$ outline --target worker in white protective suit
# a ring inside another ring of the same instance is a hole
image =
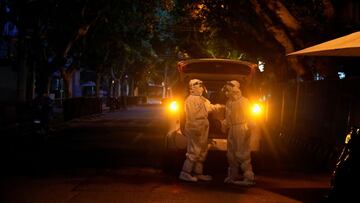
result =
[[[227,157],[229,166],[228,169],[228,175],[224,181],[226,183],[233,183],[233,184],[249,186],[254,184],[254,174],[252,168],[251,161],[250,134],[248,126],[250,110],[250,105],[249,100],[241,95],[240,84],[237,80],[234,80],[227,82],[223,89],[228,99],[226,106],[225,120],[222,121],[223,132],[224,131],[228,130],[227,147]],[[243,173],[243,178],[241,179],[239,175],[239,169],[241,169]]]
[[[184,132],[187,137],[188,142],[187,147],[186,159],[183,166],[182,170],[179,176],[179,179],[187,181],[195,182],[199,180],[206,181],[212,180],[212,176],[203,174],[203,163],[206,158],[208,150],[208,138],[209,128],[208,113],[215,110],[220,109],[225,107],[218,104],[214,105],[208,100],[204,97],[202,95],[205,89],[201,80],[196,79],[192,79],[189,83],[190,95],[186,98],[185,103],[185,113],[186,119]]]

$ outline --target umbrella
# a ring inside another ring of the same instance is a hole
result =
[[[287,54],[287,56],[301,55],[314,56],[360,56],[360,31],[347,35],[342,37],[341,37],[328,41],[303,49],[298,51]]]

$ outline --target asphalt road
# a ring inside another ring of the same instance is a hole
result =
[[[149,107],[135,107],[128,110],[102,114],[74,120],[58,126],[45,143],[37,145],[22,144],[16,141],[2,146],[2,155],[1,192],[0,202],[141,202],[320,202],[326,194],[329,187],[329,173],[322,173],[307,171],[290,171],[274,167],[262,167],[264,164],[270,166],[273,160],[268,160],[261,165],[255,163],[256,180],[257,184],[253,187],[248,188],[224,184],[226,165],[225,153],[210,153],[206,165],[206,171],[212,174],[215,180],[211,182],[188,183],[177,180],[177,176],[184,158],[184,151],[173,154],[173,165],[165,171],[163,166],[164,150],[164,138],[166,130],[166,116],[162,108],[158,106]]]

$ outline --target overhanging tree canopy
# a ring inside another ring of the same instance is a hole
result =
[[[158,77],[168,69],[173,71],[177,60],[185,58],[211,57],[218,58],[238,58],[255,61],[260,59],[266,62],[266,72],[271,72],[279,78],[285,79],[298,76],[305,78],[310,78],[316,60],[303,60],[295,58],[287,58],[285,54],[326,39],[356,30],[359,23],[349,20],[345,21],[335,15],[344,9],[349,2],[356,6],[356,1],[307,0],[303,1],[289,0],[242,0],[236,1],[214,0],[158,0],[148,1],[114,0],[94,1],[82,0],[68,1],[58,0],[14,1],[8,0],[4,5],[13,7],[12,19],[17,19],[13,22],[18,26],[20,35],[17,43],[17,48],[27,54],[18,57],[19,61],[27,58],[39,72],[48,75],[55,69],[60,69],[65,79],[71,76],[72,71],[80,64],[102,74],[129,72],[139,79],[151,76],[144,73],[156,73],[152,77]],[[326,66],[315,66],[324,72],[332,70]],[[72,66],[65,67],[66,61],[73,60]],[[3,23],[6,16],[2,15]]]

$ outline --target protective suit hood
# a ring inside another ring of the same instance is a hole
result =
[[[236,100],[240,98],[241,96],[240,83],[238,81],[234,80],[230,81],[228,81],[225,86],[225,92],[226,96],[233,100]]]
[[[204,90],[203,82],[201,80],[197,79],[193,79],[189,81],[189,85],[190,93],[191,95],[200,96],[203,94]]]

